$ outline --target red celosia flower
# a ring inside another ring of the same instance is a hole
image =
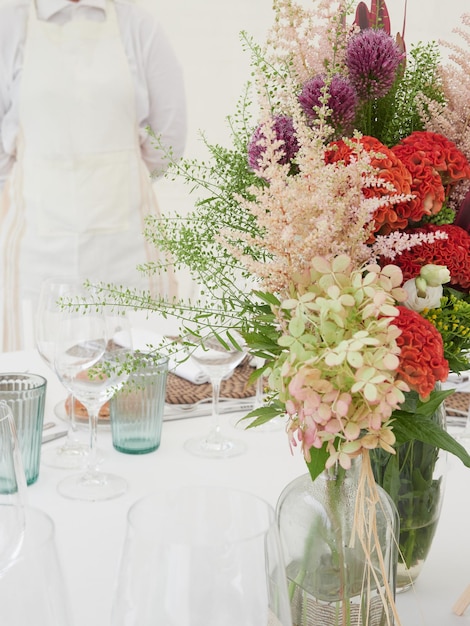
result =
[[[383,187],[369,187],[362,189],[365,197],[382,197],[387,195],[392,196],[400,194],[410,195],[411,191],[411,174],[399,159],[395,156],[391,150],[374,137],[364,136],[359,140],[365,150],[381,156],[372,156],[371,164],[376,170],[380,179],[394,186],[395,192]],[[375,234],[387,235],[392,231],[405,228],[408,224],[410,208],[408,202],[401,202],[397,204],[379,207],[374,215],[375,225],[374,230]],[[353,150],[341,139],[340,141],[331,143],[325,155],[325,162],[330,163],[341,161],[349,163]]]
[[[447,234],[447,239],[440,239],[430,243],[422,243],[413,247],[409,250],[404,251],[393,259],[382,259],[381,264],[393,263],[402,269],[405,281],[419,275],[421,267],[427,264],[446,265],[451,275],[450,285],[468,291],[470,288],[470,234],[458,226],[448,224],[439,226],[430,224],[420,228],[413,229],[410,233],[426,233],[440,231]]]
[[[452,141],[439,134],[425,131],[415,131],[391,150],[404,163],[411,173],[413,180],[411,188],[412,192],[416,197],[410,201],[410,219],[418,221],[425,215],[433,215],[439,212],[453,185],[460,180],[470,178],[470,166],[465,156]]]
[[[449,372],[448,362],[444,357],[444,352],[442,336],[434,326],[417,312],[402,306],[398,306],[399,314],[392,322],[403,332],[397,339],[397,343],[401,350],[399,357],[400,362],[397,371],[399,378],[404,381],[424,399],[428,397],[438,381],[445,381]]]

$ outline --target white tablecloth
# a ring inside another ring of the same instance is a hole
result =
[[[129,483],[129,492],[116,500],[96,503],[83,503],[62,498],[56,491],[57,482],[71,471],[41,466],[38,482],[28,488],[29,504],[44,510],[52,517],[56,525],[56,540],[72,606],[75,626],[108,626],[114,586],[125,532],[127,510],[136,500],[156,489],[192,484],[220,485],[242,489],[263,497],[274,506],[281,491],[288,482],[305,471],[305,465],[298,451],[291,455],[286,436],[282,431],[264,432],[234,430],[233,434],[247,442],[248,450],[244,455],[230,459],[210,460],[191,456],[182,447],[186,438],[207,433],[210,423],[209,416],[164,422],[160,449],[151,454],[136,456],[121,454],[112,448],[110,430],[100,430],[98,444],[105,457],[104,468],[126,477]],[[397,603],[403,626],[462,626],[470,623],[470,608],[462,618],[452,614],[452,606],[470,581],[470,472],[458,460],[451,458],[448,465],[447,484],[443,511],[431,552],[414,590],[398,596]],[[45,421],[55,420],[58,428],[62,426],[54,414],[54,407],[66,393],[55,376],[43,363],[35,351],[0,354],[0,372],[28,370],[46,376],[48,383]],[[228,421],[234,417],[226,414],[223,418]],[[60,442],[45,444],[52,447]]]

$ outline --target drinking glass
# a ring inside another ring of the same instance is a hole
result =
[[[12,564],[22,545],[25,528],[25,513],[26,481],[13,416],[9,407],[5,402],[0,401],[0,587],[3,574],[7,571]]]
[[[231,373],[241,362],[245,357],[245,353],[242,348],[237,348],[227,336],[222,337],[224,344],[219,340],[220,335],[209,334],[200,338],[191,338],[191,342],[197,346],[191,354],[192,358],[197,362],[209,378],[212,386],[212,426],[208,434],[202,438],[194,438],[185,442],[184,446],[187,451],[198,456],[217,458],[233,457],[242,453],[247,449],[244,442],[227,436],[223,433],[220,422],[219,401],[221,380]],[[231,333],[237,340],[238,345],[242,346],[243,342],[236,334]]]
[[[128,320],[125,316],[95,305],[89,305],[84,312],[81,307],[63,312],[58,325],[55,347],[54,367],[59,378],[64,385],[87,409],[89,417],[90,449],[87,459],[87,467],[84,473],[70,476],[59,483],[58,488],[60,494],[70,498],[90,501],[111,499],[124,493],[127,489],[127,482],[123,477],[100,471],[96,448],[98,417],[100,409],[123,384],[127,380],[126,361],[131,352],[131,334]]]
[[[284,626],[292,626],[285,570],[274,511],[266,502],[251,494],[223,487],[188,486],[147,496],[132,506],[128,515],[126,535],[113,606],[111,622],[112,626]]]
[[[61,277],[47,279],[42,283],[36,316],[35,334],[37,350],[44,361],[50,368],[54,369],[55,338],[57,334],[58,322],[62,313],[63,306],[62,302],[77,299],[84,295],[83,285],[76,279]],[[76,469],[83,467],[85,458],[89,451],[89,447],[84,443],[77,441],[75,434],[76,430],[73,396],[70,403],[70,416],[67,437],[62,445],[46,448],[42,453],[42,462],[46,465],[58,468]]]
[[[72,626],[72,619],[66,586],[55,541],[55,528],[52,520],[45,512],[26,506],[26,524],[23,544],[10,568],[0,580],[0,625],[5,626]]]

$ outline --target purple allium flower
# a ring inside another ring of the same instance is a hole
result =
[[[290,163],[298,151],[299,147],[292,119],[284,115],[280,115],[273,118],[273,129],[277,139],[285,143],[278,151],[279,155],[278,162],[283,165]],[[252,170],[256,171],[260,169],[261,158],[266,149],[266,142],[264,130],[264,124],[260,124],[254,132],[248,147],[248,162]]]
[[[382,29],[376,29],[368,28],[355,35],[349,42],[346,53],[346,64],[348,68],[350,80],[354,86],[359,97],[366,99],[371,98],[378,98],[386,95],[392,86],[395,79],[398,67],[404,58],[404,54],[399,48],[393,38]]]
[[[331,122],[336,129],[342,133],[347,132],[350,130],[355,117],[356,101],[356,95],[354,90],[347,78],[338,74],[333,76],[328,88],[329,95],[327,105],[331,110]],[[312,120],[318,117],[315,107],[322,106],[320,101],[322,94],[322,90],[325,84],[325,77],[322,75],[317,75],[305,83],[299,98],[299,102],[307,117]]]

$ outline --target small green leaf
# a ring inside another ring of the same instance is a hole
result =
[[[285,408],[281,407],[283,406],[279,404],[278,405],[266,406],[260,407],[253,410],[239,420],[241,422],[250,420],[256,418],[246,426],[247,429],[262,425],[268,422],[272,419],[281,415],[285,413]]]
[[[306,462],[310,475],[313,481],[324,471],[326,462],[330,454],[327,451],[326,442],[320,449],[312,447],[310,450],[311,460]]]

